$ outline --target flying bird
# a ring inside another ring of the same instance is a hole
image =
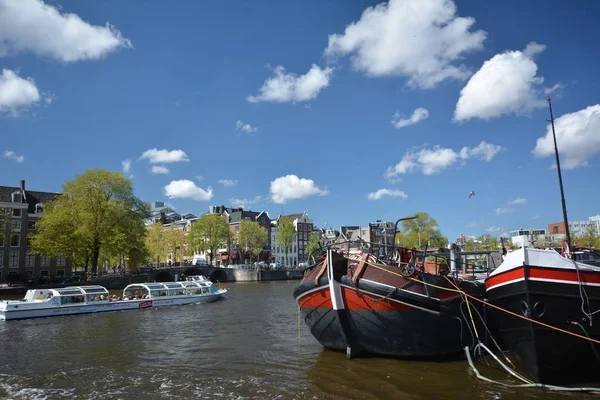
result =
[[[473,196],[475,195],[475,191],[471,191],[469,195],[469,199]]]

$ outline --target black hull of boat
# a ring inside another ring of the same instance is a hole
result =
[[[492,312],[491,317],[495,320],[505,347],[515,355],[522,368],[537,382],[555,385],[569,385],[600,382],[600,346],[587,340],[516,317],[497,310]],[[518,314],[528,317],[569,332],[600,340],[600,315],[596,314],[592,326],[581,311],[582,301],[577,284],[530,281],[521,281],[496,288],[488,292],[488,297],[491,303]],[[600,286],[585,286],[592,312],[600,308]]]
[[[332,305],[328,278],[321,278],[318,286],[311,281],[304,281],[294,290],[294,295],[300,305],[302,314],[314,337],[326,348],[344,351],[351,357],[361,353],[383,356],[426,359],[440,359],[462,355],[465,347],[475,344],[469,323],[463,316],[467,314],[466,305],[458,295],[448,299],[429,298],[421,294],[398,290],[391,294],[389,286],[375,282],[360,281],[357,287],[353,286],[347,277],[341,277],[340,283],[345,305],[345,309],[334,309]],[[478,331],[483,332],[483,328],[479,324]],[[477,306],[471,302],[471,307]]]

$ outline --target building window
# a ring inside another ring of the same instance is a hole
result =
[[[59,267],[64,267],[66,264],[66,258],[64,257],[57,257],[56,262],[56,266]]]
[[[16,234],[12,234],[10,237],[10,246],[13,247],[19,247],[20,243],[20,235]]]
[[[48,277],[49,275],[49,271],[47,270],[42,270],[40,274],[41,277]],[[57,270],[57,276],[59,275]],[[64,272],[63,270],[63,274],[64,276]]]
[[[0,248],[0,268],[3,268],[4,266],[4,253]]]
[[[33,277],[33,272],[32,270],[28,270],[27,272],[26,270],[26,276],[29,278]]]
[[[36,229],[35,225],[36,221],[28,221],[27,226],[29,230],[32,230]]]
[[[25,266],[28,267],[34,267],[35,265],[35,254],[32,254],[28,249],[25,254]]]
[[[42,256],[41,259],[41,266],[44,267],[49,267],[50,265],[50,257],[46,256]]]
[[[9,267],[12,268],[18,268],[19,264],[19,252],[17,251],[11,251],[9,257]]]
[[[0,255],[2,252],[1,248],[4,246],[4,234],[2,233],[0,233]]]
[[[21,217],[21,212],[23,211],[19,208],[16,208],[12,209],[12,216],[15,217]]]
[[[11,231],[16,232],[20,232],[21,230],[21,221],[19,220],[15,220],[11,221]]]
[[[40,214],[44,212],[44,205],[41,203],[37,203],[35,207],[35,212],[36,214]]]
[[[30,236],[26,236],[26,244],[27,246],[31,246],[32,238]]]

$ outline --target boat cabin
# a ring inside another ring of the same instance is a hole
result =
[[[109,294],[108,290],[105,287],[97,285],[89,285],[91,286],[70,287],[55,289],[32,289],[28,290],[23,300],[26,302],[50,302],[54,305],[64,305],[81,303],[84,304],[89,304],[99,302],[108,302]]]
[[[183,281],[179,282],[151,283],[142,283],[132,284],[126,287],[123,292],[123,300],[148,299],[158,299],[162,297],[185,296],[203,295],[213,293],[215,293],[216,289],[212,284],[207,285],[202,282],[192,281]]]

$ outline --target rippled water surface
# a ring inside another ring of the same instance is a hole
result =
[[[0,322],[0,399],[449,399],[567,399],[590,398],[580,394],[560,395],[533,390],[506,389],[482,382],[470,374],[467,362],[409,362],[392,359],[362,358],[347,360],[344,354],[324,350],[313,338],[304,323],[299,328],[298,309],[291,293],[297,282],[229,283],[228,299],[210,304],[16,321]],[[495,371],[481,367],[482,372],[504,378]]]

